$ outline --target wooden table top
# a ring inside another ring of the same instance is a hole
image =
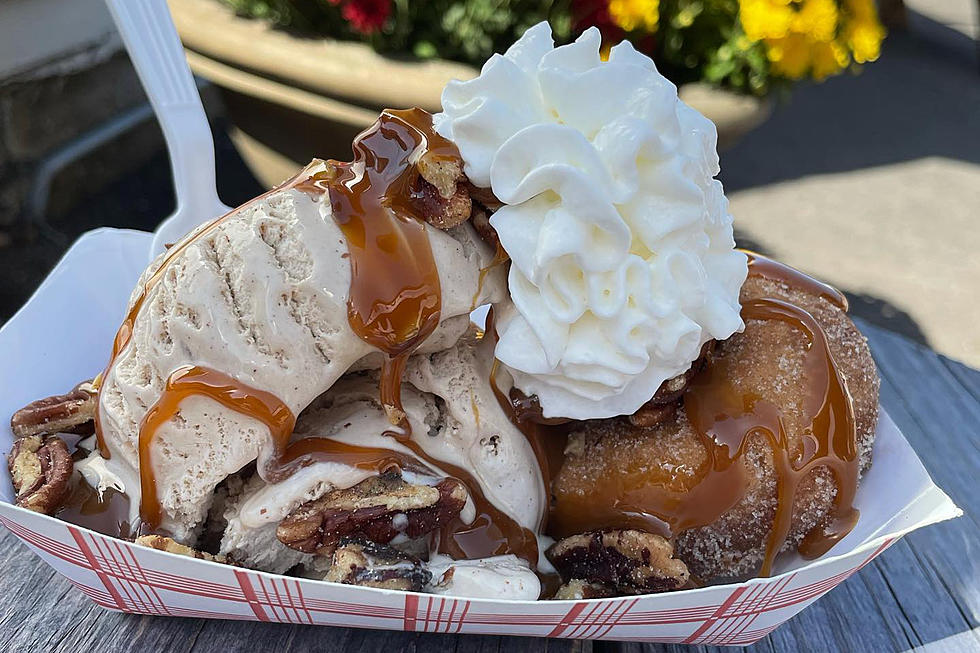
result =
[[[901,651],[918,648],[943,652],[980,651],[980,495],[977,491],[980,474],[980,373],[897,335],[862,323],[882,375],[881,401],[919,455],[932,477],[965,512],[964,517],[914,532],[899,541],[869,565],[755,645],[751,651]],[[278,624],[143,616],[108,612],[95,605],[39,559],[5,529],[0,531],[0,646],[5,651],[232,651],[413,651],[601,651],[717,650],[713,647],[554,640],[493,636],[441,635]]]

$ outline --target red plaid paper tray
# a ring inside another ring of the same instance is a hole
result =
[[[515,635],[744,646],[760,639],[861,568],[908,531],[960,515],[959,509],[936,487],[891,419],[882,412],[872,468],[861,483],[856,503],[862,514],[858,526],[827,555],[810,563],[792,555],[780,560],[773,578],[657,595],[581,601],[513,601],[468,599],[388,591],[279,576],[178,556],[107,537],[12,505],[12,489],[5,472],[0,479],[0,522],[96,603],[110,610],[156,615],[250,620],[432,632]],[[102,366],[131,289],[143,267],[150,233],[103,229],[82,236],[22,310],[0,330],[0,417],[34,399],[67,389]],[[0,434],[0,455],[10,449],[12,436],[5,419]]]

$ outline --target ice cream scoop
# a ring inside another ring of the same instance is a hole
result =
[[[351,241],[335,218],[330,195],[301,185],[333,168],[316,161],[288,183],[191,234],[148,268],[133,295],[130,314],[117,339],[117,350],[100,384],[99,428],[110,466],[120,478],[133,478],[135,470],[141,470],[143,492],[154,491],[162,526],[180,539],[189,539],[205,514],[216,484],[258,457],[261,464],[276,454],[270,424],[288,433],[289,421],[358,361],[378,349],[353,330],[349,314],[352,282]],[[450,347],[467,328],[472,303],[502,299],[502,280],[494,273],[480,274],[492,256],[469,226],[461,225],[449,232],[421,226],[421,245],[431,250],[432,274],[439,290],[433,309],[439,323],[421,345],[422,352]],[[139,506],[140,486],[128,482],[126,490]],[[248,403],[246,411],[230,403],[235,399]],[[154,486],[146,485],[148,471]]]
[[[492,56],[475,80],[448,83],[442,97],[444,112],[435,116],[437,131],[457,144],[471,182],[489,188],[502,205],[489,220],[512,263],[507,284],[513,305],[499,311],[497,357],[509,368],[520,391],[538,397],[544,417],[592,419],[632,413],[653,396],[662,383],[688,370],[706,340],[726,338],[742,328],[737,294],[746,276],[746,256],[734,250],[732,218],[719,180],[715,125],[678,99],[675,86],[657,72],[654,62],[625,42],[613,47],[606,62],[600,56],[600,33],[593,27],[572,44],[555,48],[547,23],[530,28],[505,54]]]

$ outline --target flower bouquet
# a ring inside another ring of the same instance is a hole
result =
[[[552,0],[544,2],[521,0],[223,0],[242,15],[264,19],[302,33],[338,39],[365,41],[381,53],[425,59],[443,59],[478,65],[495,52],[501,52],[531,24],[549,19],[557,38],[568,42],[590,26],[598,26],[609,43],[628,38],[638,49],[651,56],[665,75],[677,84],[703,82],[747,94],[764,95],[795,80],[810,78],[820,80],[877,59],[884,34],[873,0]]]

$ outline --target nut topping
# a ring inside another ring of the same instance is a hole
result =
[[[90,382],[86,382],[78,385],[68,394],[49,397],[35,401],[14,413],[11,419],[11,427],[15,438],[23,438],[28,436],[70,432],[79,432],[94,420],[98,402],[96,393]]]
[[[437,228],[445,230],[457,226],[470,218],[472,206],[461,161],[453,159],[446,159],[427,152],[421,156],[416,166],[421,177],[419,187],[413,190],[413,199],[427,222]]]
[[[560,586],[552,598],[555,600],[578,600],[610,597],[615,595],[614,591],[609,587],[605,585],[597,583],[592,583],[578,579],[574,579]]]
[[[45,514],[53,514],[61,505],[69,491],[69,482],[73,472],[73,461],[65,443],[60,438],[54,437],[44,439],[39,435],[30,435],[16,440],[7,458],[10,473],[14,489],[17,493],[16,504],[26,509]]]
[[[676,411],[676,404],[667,404],[657,405],[650,401],[643,405],[634,413],[628,417],[629,421],[633,426],[642,427],[654,427],[671,419]]]
[[[401,532],[411,538],[417,538],[447,523],[461,512],[468,495],[463,485],[454,479],[448,478],[434,486],[412,485],[404,481],[398,472],[390,472],[366,480],[350,488],[332,491],[295,509],[281,521],[277,530],[277,538],[289,547],[307,553],[330,555],[340,540],[346,536],[359,535],[374,542],[387,544]]]
[[[634,413],[628,417],[631,424],[640,427],[654,427],[670,419],[673,415],[678,401],[687,389],[691,381],[704,367],[710,358],[715,345],[715,341],[708,341],[701,349],[699,356],[685,372],[663,382],[651,399],[643,405]]]
[[[214,555],[191,548],[176,541],[171,538],[159,535],[152,534],[150,535],[143,535],[136,538],[135,543],[145,547],[168,552],[188,557],[228,564],[227,558],[222,555]]]
[[[565,593],[571,595],[576,592],[594,594],[602,589],[591,586],[602,586],[613,595],[654,593],[678,589],[687,582],[689,575],[686,565],[681,561],[673,558],[673,546],[659,535],[633,530],[622,531],[592,532],[567,537],[550,547],[546,554],[566,584]]]
[[[386,545],[357,538],[346,538],[341,540],[334,552],[331,566],[324,580],[341,583],[405,591],[420,591],[431,579],[431,573],[425,569],[417,558]]]
[[[491,212],[487,209],[478,203],[474,202],[471,212],[471,224],[481,239],[495,251],[495,262],[508,260],[506,254],[503,250],[496,231],[490,223]]]

